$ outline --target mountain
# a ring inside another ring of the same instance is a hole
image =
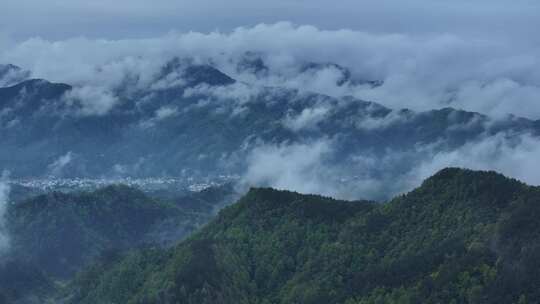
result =
[[[43,272],[38,266],[22,262],[15,259],[3,259],[0,265],[0,304],[10,304],[15,303],[20,304],[43,303],[58,286],[46,275]]]
[[[235,83],[235,80],[213,67],[207,64],[198,64],[189,59],[174,58],[165,65],[161,70],[159,75],[156,80],[159,81],[169,80],[170,82],[172,76],[179,77],[175,80],[184,80],[184,85],[188,87],[192,87],[203,84],[214,86],[223,86]]]
[[[73,86],[40,80],[27,80],[13,86],[0,89],[0,168],[10,171],[13,178],[50,177],[60,178],[118,176],[143,177],[163,176],[212,178],[221,175],[242,175],[250,165],[248,161],[262,147],[310,146],[322,142],[331,143],[332,150],[326,151],[324,165],[341,174],[335,180],[353,180],[359,172],[367,172],[374,177],[385,175],[397,176],[416,167],[431,154],[448,152],[497,134],[540,136],[539,122],[513,117],[495,119],[481,114],[448,108],[422,112],[405,109],[390,109],[376,103],[349,97],[334,97],[279,87],[268,87],[237,81],[208,63],[202,63],[189,59],[174,59],[163,66],[156,74],[145,77],[146,83],[136,77],[129,78],[118,87],[106,92],[93,88]],[[328,68],[342,71],[345,82],[354,80],[347,69],[331,63],[306,63],[305,72],[315,72]],[[245,57],[245,70],[263,74],[266,66],[255,54]],[[374,162],[388,165],[365,168],[364,158],[374,158]]]
[[[256,77],[267,76],[269,72],[269,67],[268,67],[260,54],[256,52],[250,52],[248,51],[240,57],[236,65],[236,72],[241,73],[246,73],[251,75],[255,75]]]
[[[384,82],[380,80],[368,80],[360,78],[355,75],[347,68],[341,65],[331,62],[316,62],[308,61],[302,62],[296,67],[287,67],[295,72],[290,75],[282,73],[285,71],[278,71],[272,70],[267,63],[264,55],[259,52],[248,51],[235,59],[230,59],[235,67],[234,71],[238,76],[254,77],[259,79],[267,77],[272,74],[288,81],[294,81],[294,78],[312,78],[315,76],[329,75],[336,78],[335,83],[338,87],[345,86],[351,86],[366,85],[374,88],[382,85]]]
[[[235,204],[226,208],[206,227],[176,247],[167,250],[149,249],[103,260],[79,275],[70,287],[68,303],[371,303],[537,303],[540,299],[538,288],[540,232],[540,188],[529,186],[496,173],[450,168],[437,173],[412,192],[399,196],[384,204],[378,204],[367,201],[347,202],[319,196],[255,187]]]
[[[40,265],[47,272],[54,275],[62,276],[71,274],[100,252],[107,248],[127,248],[136,247],[136,243],[142,242],[142,236],[146,233],[158,222],[168,218],[180,215],[180,211],[170,206],[156,202],[146,196],[142,192],[122,186],[111,186],[91,193],[69,194],[55,192],[30,199],[16,204],[9,210],[7,214],[9,234],[13,236],[13,250],[17,256]]]
[[[23,81],[30,78],[30,72],[22,69],[20,67],[10,64],[0,64],[0,87],[6,87],[14,85]]]
[[[139,190],[121,185],[113,185],[92,192],[70,193],[52,192],[13,203],[9,206],[6,216],[6,226],[11,239],[11,255],[38,265],[48,274],[57,277],[68,277],[101,253],[108,250],[122,250],[134,248],[148,244],[173,244],[184,237],[209,220],[219,208],[227,203],[227,199],[232,197],[232,189],[225,187],[212,188],[167,200],[151,198]]]
[[[30,198],[12,199],[2,223],[3,232],[9,234],[10,246],[7,252],[3,252],[0,261],[0,303],[42,303],[59,288],[58,282],[70,281],[76,273],[97,259],[118,255],[122,252],[150,246],[166,247],[174,245],[214,217],[217,211],[233,199],[235,190],[229,186],[211,187],[201,191],[179,196],[167,193],[167,197],[153,198],[139,190],[121,185],[113,185],[90,192],[72,192],[68,193],[54,192],[34,196]]]
[[[308,62],[300,67],[300,74],[311,74],[322,73],[326,71],[330,71],[340,75],[336,81],[336,86],[342,86],[347,84],[354,85],[367,85],[371,87],[377,87],[382,85],[384,83],[382,81],[372,80],[365,80],[354,78],[350,70],[340,65],[333,63],[324,63]]]

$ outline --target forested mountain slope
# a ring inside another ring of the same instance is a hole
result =
[[[8,206],[2,229],[9,237],[9,247],[0,257],[0,303],[42,303],[54,293],[58,286],[57,282],[65,282],[71,280],[76,273],[96,260],[105,257],[116,256],[125,251],[152,246],[173,246],[214,217],[217,211],[230,201],[234,190],[229,186],[214,187],[182,196],[156,199],[147,195],[139,190],[122,185],[114,185],[90,192],[73,192],[69,193],[53,192],[21,200],[12,201]]]
[[[540,187],[531,187],[493,172],[480,172],[450,168],[441,171],[427,180],[417,189],[383,204],[339,201],[323,197],[261,188],[253,189],[235,204],[224,209],[215,220],[198,233],[176,247],[168,250],[152,249],[133,253],[123,258],[105,259],[79,276],[71,286],[70,303],[349,303],[537,303],[540,299],[538,288],[540,267]]]

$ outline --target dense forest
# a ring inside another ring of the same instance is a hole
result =
[[[7,210],[5,226],[10,236],[10,249],[0,258],[0,303],[42,303],[57,291],[62,289],[64,283],[72,279],[77,272],[93,263],[97,259],[114,256],[126,251],[154,246],[166,247],[177,243],[214,217],[217,209],[228,201],[234,193],[230,185],[220,186],[178,196],[168,194],[156,193],[151,197],[139,190],[121,185],[113,185],[91,192],[75,192],[71,193],[53,192],[26,198],[22,193],[24,189],[17,189]]]
[[[78,275],[63,291],[59,298],[66,303],[319,303],[367,304],[372,303],[538,303],[540,299],[540,188],[532,187],[494,172],[481,172],[451,168],[441,171],[427,180],[417,189],[383,204],[366,201],[347,202],[324,197],[255,187],[235,204],[223,209],[213,221],[186,240],[171,248],[149,247],[127,253],[105,255]]]

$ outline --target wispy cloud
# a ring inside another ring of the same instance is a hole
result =
[[[6,214],[8,206],[8,202],[10,187],[7,180],[8,178],[8,173],[4,171],[1,176],[0,181],[0,255],[4,253],[9,249],[10,243],[10,239],[7,231],[6,222]]]
[[[55,160],[48,166],[49,172],[50,174],[54,176],[61,176],[64,170],[73,160],[74,154],[70,151],[63,155],[62,155]]]

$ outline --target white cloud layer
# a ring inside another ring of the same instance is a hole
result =
[[[348,30],[322,30],[313,26],[298,26],[285,22],[273,24],[262,24],[252,27],[238,28],[230,32],[201,33],[197,32],[171,33],[153,38],[111,40],[79,38],[56,41],[34,38],[8,45],[0,50],[0,62],[14,63],[34,72],[32,76],[72,84],[79,87],[82,100],[93,92],[99,96],[89,96],[97,105],[88,104],[88,112],[105,111],[116,102],[110,92],[127,82],[145,88],[151,85],[161,66],[173,57],[196,57],[202,62],[211,62],[235,78],[260,85],[283,86],[335,96],[352,95],[363,99],[375,101],[393,108],[406,108],[424,110],[448,106],[500,116],[508,113],[535,119],[540,119],[540,69],[539,44],[508,44],[505,40],[487,36],[481,39],[449,34],[431,35],[389,34]],[[309,72],[301,71],[301,66],[310,62],[338,64],[351,70],[353,79],[384,81],[383,85],[375,87],[348,82],[338,85],[339,70],[332,66]],[[258,77],[237,70],[235,65],[247,51],[262,55],[269,73]]]

